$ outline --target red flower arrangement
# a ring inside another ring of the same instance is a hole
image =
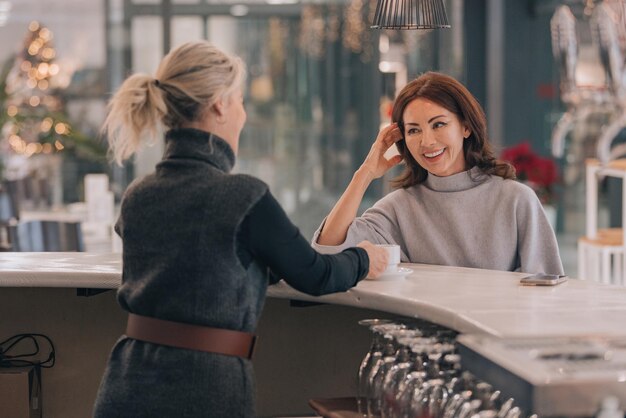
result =
[[[552,204],[556,198],[554,188],[559,179],[558,170],[557,166],[553,159],[540,156],[533,151],[529,142],[525,141],[517,145],[503,150],[501,157],[504,160],[509,162],[514,166],[518,180],[522,181],[534,190],[543,204]]]

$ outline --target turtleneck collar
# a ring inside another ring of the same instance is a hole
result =
[[[231,147],[226,141],[214,134],[204,131],[192,128],[177,128],[171,130],[166,133],[164,159],[171,158],[190,158],[204,161],[227,173],[231,171],[235,163],[235,155]]]
[[[443,177],[438,177],[431,173],[429,173],[424,184],[429,189],[440,192],[457,192],[467,190],[477,186],[481,184],[489,178],[489,176],[485,174],[477,167],[474,167],[469,170],[452,175]]]

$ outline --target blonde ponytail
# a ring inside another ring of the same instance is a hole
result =
[[[161,121],[167,110],[162,91],[157,85],[154,78],[145,74],[136,74],[127,78],[108,104],[109,111],[102,128],[103,133],[107,133],[109,144],[109,150],[114,161],[121,165],[122,161],[128,158],[138,150],[146,133],[153,139],[156,135],[160,127]]]
[[[160,127],[179,128],[202,117],[205,111],[219,99],[229,96],[237,87],[241,87],[245,78],[245,66],[240,58],[226,54],[207,41],[196,41],[183,44],[166,55],[160,64],[155,77],[143,74],[137,74],[130,77],[124,82],[109,104],[109,112],[102,129],[108,136],[110,152],[114,160],[120,164],[137,151],[146,133],[154,138]]]

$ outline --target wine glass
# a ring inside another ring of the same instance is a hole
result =
[[[421,338],[421,332],[418,330],[408,330],[404,333],[396,332],[395,335],[399,347],[396,358],[396,361],[386,375],[383,383],[382,392],[382,399],[381,414],[382,418],[389,418],[397,416],[397,396],[401,391],[409,373],[415,370],[416,366],[416,357],[410,348],[416,339]]]
[[[357,406],[359,413],[365,416],[367,411],[366,402],[366,398],[368,390],[368,377],[373,367],[382,356],[383,342],[383,337],[385,330],[400,329],[404,327],[404,325],[396,323],[388,319],[365,319],[358,322],[359,325],[369,327],[373,334],[372,343],[368,352],[362,361],[359,368],[357,378]]]
[[[410,372],[404,380],[398,386],[398,390],[395,401],[395,412],[394,416],[404,417],[409,416],[411,407],[412,400],[417,398],[420,394],[424,382],[433,377],[428,373],[432,372],[432,368],[429,362],[429,355],[437,344],[436,340],[432,338],[419,337],[421,338],[414,338],[410,347],[414,371]]]
[[[413,339],[421,337],[421,331],[414,329],[397,329],[389,331],[385,338],[390,337],[386,346],[383,351],[384,356],[375,374],[371,376],[370,389],[370,396],[368,396],[368,414],[374,417],[383,416],[383,405],[386,394],[393,396],[393,392],[389,393],[387,386],[392,373],[399,367],[406,369],[410,367],[409,356],[409,347],[405,344]]]
[[[393,337],[390,333],[384,334],[384,344],[381,358],[376,363],[372,368],[368,377],[367,408],[367,418],[381,418],[382,384],[387,371],[392,367],[396,359],[396,349]]]

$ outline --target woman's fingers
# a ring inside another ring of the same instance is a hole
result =
[[[384,145],[386,149],[390,148],[395,143],[403,138],[402,133],[397,123],[395,123],[390,125],[383,130],[384,134],[382,136],[381,141]]]
[[[377,138],[372,147],[373,150],[377,150],[379,156],[381,156],[398,141],[402,138],[401,132],[396,123],[389,125],[381,130],[378,135]]]
[[[401,163],[403,159],[404,158],[400,155],[396,155],[386,161],[388,161],[388,169],[389,169]]]
[[[398,140],[402,139],[401,133],[398,125],[394,123],[387,126],[380,131],[369,152],[364,162],[364,164],[376,179],[383,176],[390,168],[398,164],[403,158],[399,156],[395,156],[389,159],[385,158],[385,154]]]
[[[377,246],[368,241],[363,241],[356,246],[365,249],[368,255],[369,261],[369,272],[367,276],[371,278],[376,278],[381,275],[384,270],[386,269],[388,261],[388,252],[384,249]]]

